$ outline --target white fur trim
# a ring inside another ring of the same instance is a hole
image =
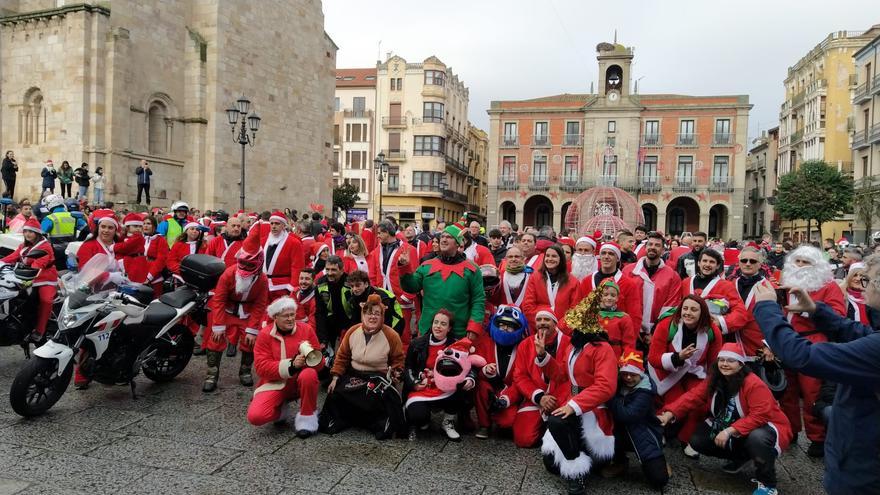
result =
[[[642,375],[644,374],[644,371],[633,365],[629,364],[620,368],[619,372],[625,372]]]
[[[580,416],[584,413],[583,412],[579,405],[572,399],[567,402],[567,405],[571,407],[575,412],[576,416]]]
[[[539,367],[543,367],[542,368],[548,364],[551,358],[550,354],[546,352],[544,358],[539,360],[536,356],[535,360],[535,364]]]
[[[552,319],[554,322],[558,323],[558,319],[556,315],[551,311],[543,310],[541,310],[536,313],[535,317],[542,316]]]
[[[226,326],[224,325],[213,325],[212,328],[212,332],[216,332],[218,333],[225,332],[226,330]]]
[[[663,369],[670,371],[675,371],[676,369],[673,363],[672,358],[673,352],[666,352],[661,357],[661,361]]]
[[[589,411],[580,416],[582,424],[582,437],[592,457],[598,460],[603,460],[611,459],[614,454],[614,435],[608,435],[600,428],[594,411]]]
[[[268,221],[270,222],[274,220],[286,225],[288,224],[288,221],[286,217],[275,215],[271,215]]]
[[[257,335],[259,334],[259,330],[252,328],[246,328],[245,331],[248,334],[253,335]]]
[[[741,363],[745,363],[745,357],[738,353],[730,351],[723,350],[718,353],[717,358],[724,358],[733,359]]]
[[[297,303],[294,299],[290,297],[285,296],[277,299],[270,304],[267,308],[267,313],[269,317],[273,318],[282,312],[289,309],[296,311],[298,307]]]
[[[536,389],[531,395],[531,400],[534,404],[539,405],[540,405],[538,401],[536,400],[536,396],[540,393],[544,392],[544,391],[540,389]]]
[[[554,464],[559,468],[561,477],[567,479],[576,479],[589,473],[592,466],[592,460],[586,453],[581,452],[578,457],[573,460],[566,459],[558,445],[548,429],[542,437],[541,453],[548,456],[552,456]]]
[[[284,379],[290,379],[292,375],[290,373],[290,367],[292,363],[292,359],[280,359],[278,366],[278,372],[280,377]]]
[[[719,315],[717,319],[718,322],[721,330],[722,335],[726,335],[731,332],[727,324],[724,316]]]
[[[298,412],[295,417],[294,423],[294,427],[296,431],[302,431],[304,430],[313,433],[317,431],[318,427],[318,417],[316,412],[310,415],[303,415]]]
[[[587,243],[591,245],[595,249],[597,245],[597,243],[593,238],[585,236],[578,238],[575,244],[575,245],[583,243]]]

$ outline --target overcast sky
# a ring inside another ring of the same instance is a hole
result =
[[[834,30],[866,30],[874,23],[880,23],[880,0],[744,0],[735,2],[714,0],[622,0],[603,2],[580,0],[447,0],[436,2],[413,0],[324,0],[325,29],[338,45],[337,67],[372,67],[390,51],[415,63],[435,54],[460,77],[470,89],[469,115],[472,123],[488,131],[487,109],[491,100],[524,99],[561,93],[586,93],[597,78],[595,45],[612,39],[616,28],[619,42],[635,49],[633,79],[641,78],[639,93],[722,94],[748,94],[752,104],[749,137],[776,125],[784,93],[782,82],[788,68]]]

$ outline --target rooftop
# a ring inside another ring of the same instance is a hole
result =
[[[336,87],[376,87],[376,78],[377,72],[376,68],[347,68],[339,69],[336,69]]]

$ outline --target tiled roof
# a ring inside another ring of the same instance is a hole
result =
[[[375,68],[358,68],[342,69],[336,68],[336,87],[375,87],[377,71]]]

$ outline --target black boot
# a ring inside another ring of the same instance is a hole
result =
[[[253,352],[248,352],[242,351],[239,375],[240,382],[242,386],[250,387],[254,384],[251,370],[254,359]]]
[[[222,356],[222,352],[210,350],[206,352],[207,358],[207,372],[205,381],[203,385],[203,392],[212,392],[216,390],[220,372],[219,368]]]
[[[566,486],[568,495],[581,495],[586,493],[582,480],[580,477],[572,479],[564,479]]]
[[[226,356],[232,358],[236,356],[237,352],[237,345],[230,342],[227,346],[226,352]]]

